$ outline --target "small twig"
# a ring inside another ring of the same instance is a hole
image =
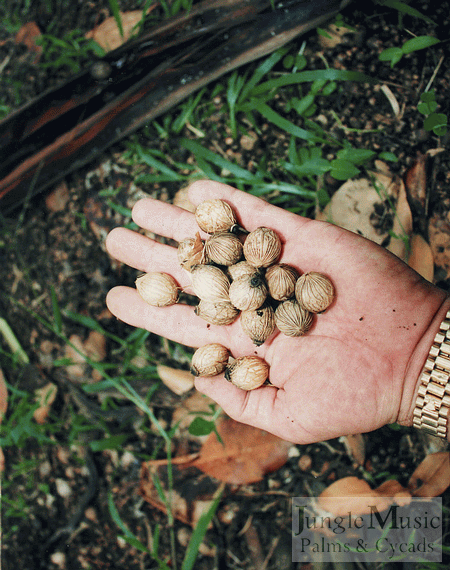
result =
[[[188,120],[186,123],[186,127],[198,137],[200,138],[204,138],[205,137],[205,133],[191,124]]]
[[[0,74],[2,74],[5,68],[8,64],[11,58],[10,54],[9,56],[8,54],[2,62],[1,61],[0,68]]]
[[[260,569],[261,570],[266,570],[266,569],[271,558],[279,542],[280,538],[280,536],[278,536],[273,539],[271,546],[267,555]]]
[[[425,89],[425,92],[428,92],[431,87],[432,83],[433,83],[442,64],[444,60],[444,56],[441,56],[441,58],[436,67]]]
[[[383,84],[380,89],[387,98],[390,104],[396,118],[399,118],[400,114],[400,107],[396,97],[395,96],[391,90],[387,85]]]
[[[6,320],[0,317],[0,331],[5,341],[13,353],[21,364],[29,364],[29,358],[27,354],[20,344],[18,340]]]

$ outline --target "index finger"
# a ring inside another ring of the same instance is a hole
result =
[[[193,183],[189,188],[189,195],[194,207],[205,200],[214,199],[222,199],[231,205],[236,214],[239,224],[249,231],[261,226],[269,227],[276,230],[283,242],[305,223],[310,220],[274,206],[259,198],[233,188],[228,185],[213,181],[201,180]],[[133,209],[133,220],[140,226],[159,235],[179,241],[187,237],[194,236],[196,232],[200,231],[193,214],[181,208],[148,197],[136,203]]]
[[[222,199],[229,203],[236,211],[240,224],[246,229],[251,231],[261,226],[269,227],[277,232],[283,240],[294,231],[300,228],[311,220],[285,210],[276,206],[272,205],[260,198],[234,188],[226,184],[214,181],[204,180],[200,180],[193,183],[189,188],[189,196],[193,204],[196,205],[205,200],[216,199]]]

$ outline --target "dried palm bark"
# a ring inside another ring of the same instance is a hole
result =
[[[337,13],[349,0],[288,0],[272,6],[271,0],[205,0],[193,7],[189,14],[173,18],[109,53],[89,68],[71,78],[60,86],[44,93],[0,122],[0,208],[4,212],[20,204],[25,198],[38,192],[94,159],[108,147],[168,110],[195,91],[233,69],[270,53],[299,35],[317,26]]]

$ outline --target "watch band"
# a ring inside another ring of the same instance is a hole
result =
[[[413,426],[433,435],[446,439],[448,427],[450,404],[450,309],[441,324],[439,332],[435,336],[434,341],[423,369],[420,376],[420,384],[413,414]]]

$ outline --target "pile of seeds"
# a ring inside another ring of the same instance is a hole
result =
[[[196,220],[201,230],[211,236],[206,240],[202,240],[199,233],[180,242],[178,249],[178,258],[181,265],[190,274],[193,292],[200,299],[194,313],[209,323],[216,325],[229,325],[239,317],[242,329],[252,340],[256,346],[261,346],[277,329],[287,336],[296,337],[304,335],[311,327],[314,314],[324,312],[334,300],[334,288],[330,280],[321,273],[309,272],[300,276],[295,268],[283,263],[277,263],[281,255],[282,245],[279,237],[272,229],[260,227],[250,233],[238,225],[235,213],[228,203],[218,199],[201,202],[195,212]],[[267,381],[269,368],[266,362],[257,356],[240,357],[229,364],[230,353],[228,349],[219,344],[209,344],[198,349],[193,356],[191,370],[195,376],[212,376],[225,372],[225,378],[244,390],[256,389]],[[136,287],[142,298],[151,305],[162,307],[177,303],[180,289],[173,277],[167,274],[154,272],[143,275],[136,280]]]

